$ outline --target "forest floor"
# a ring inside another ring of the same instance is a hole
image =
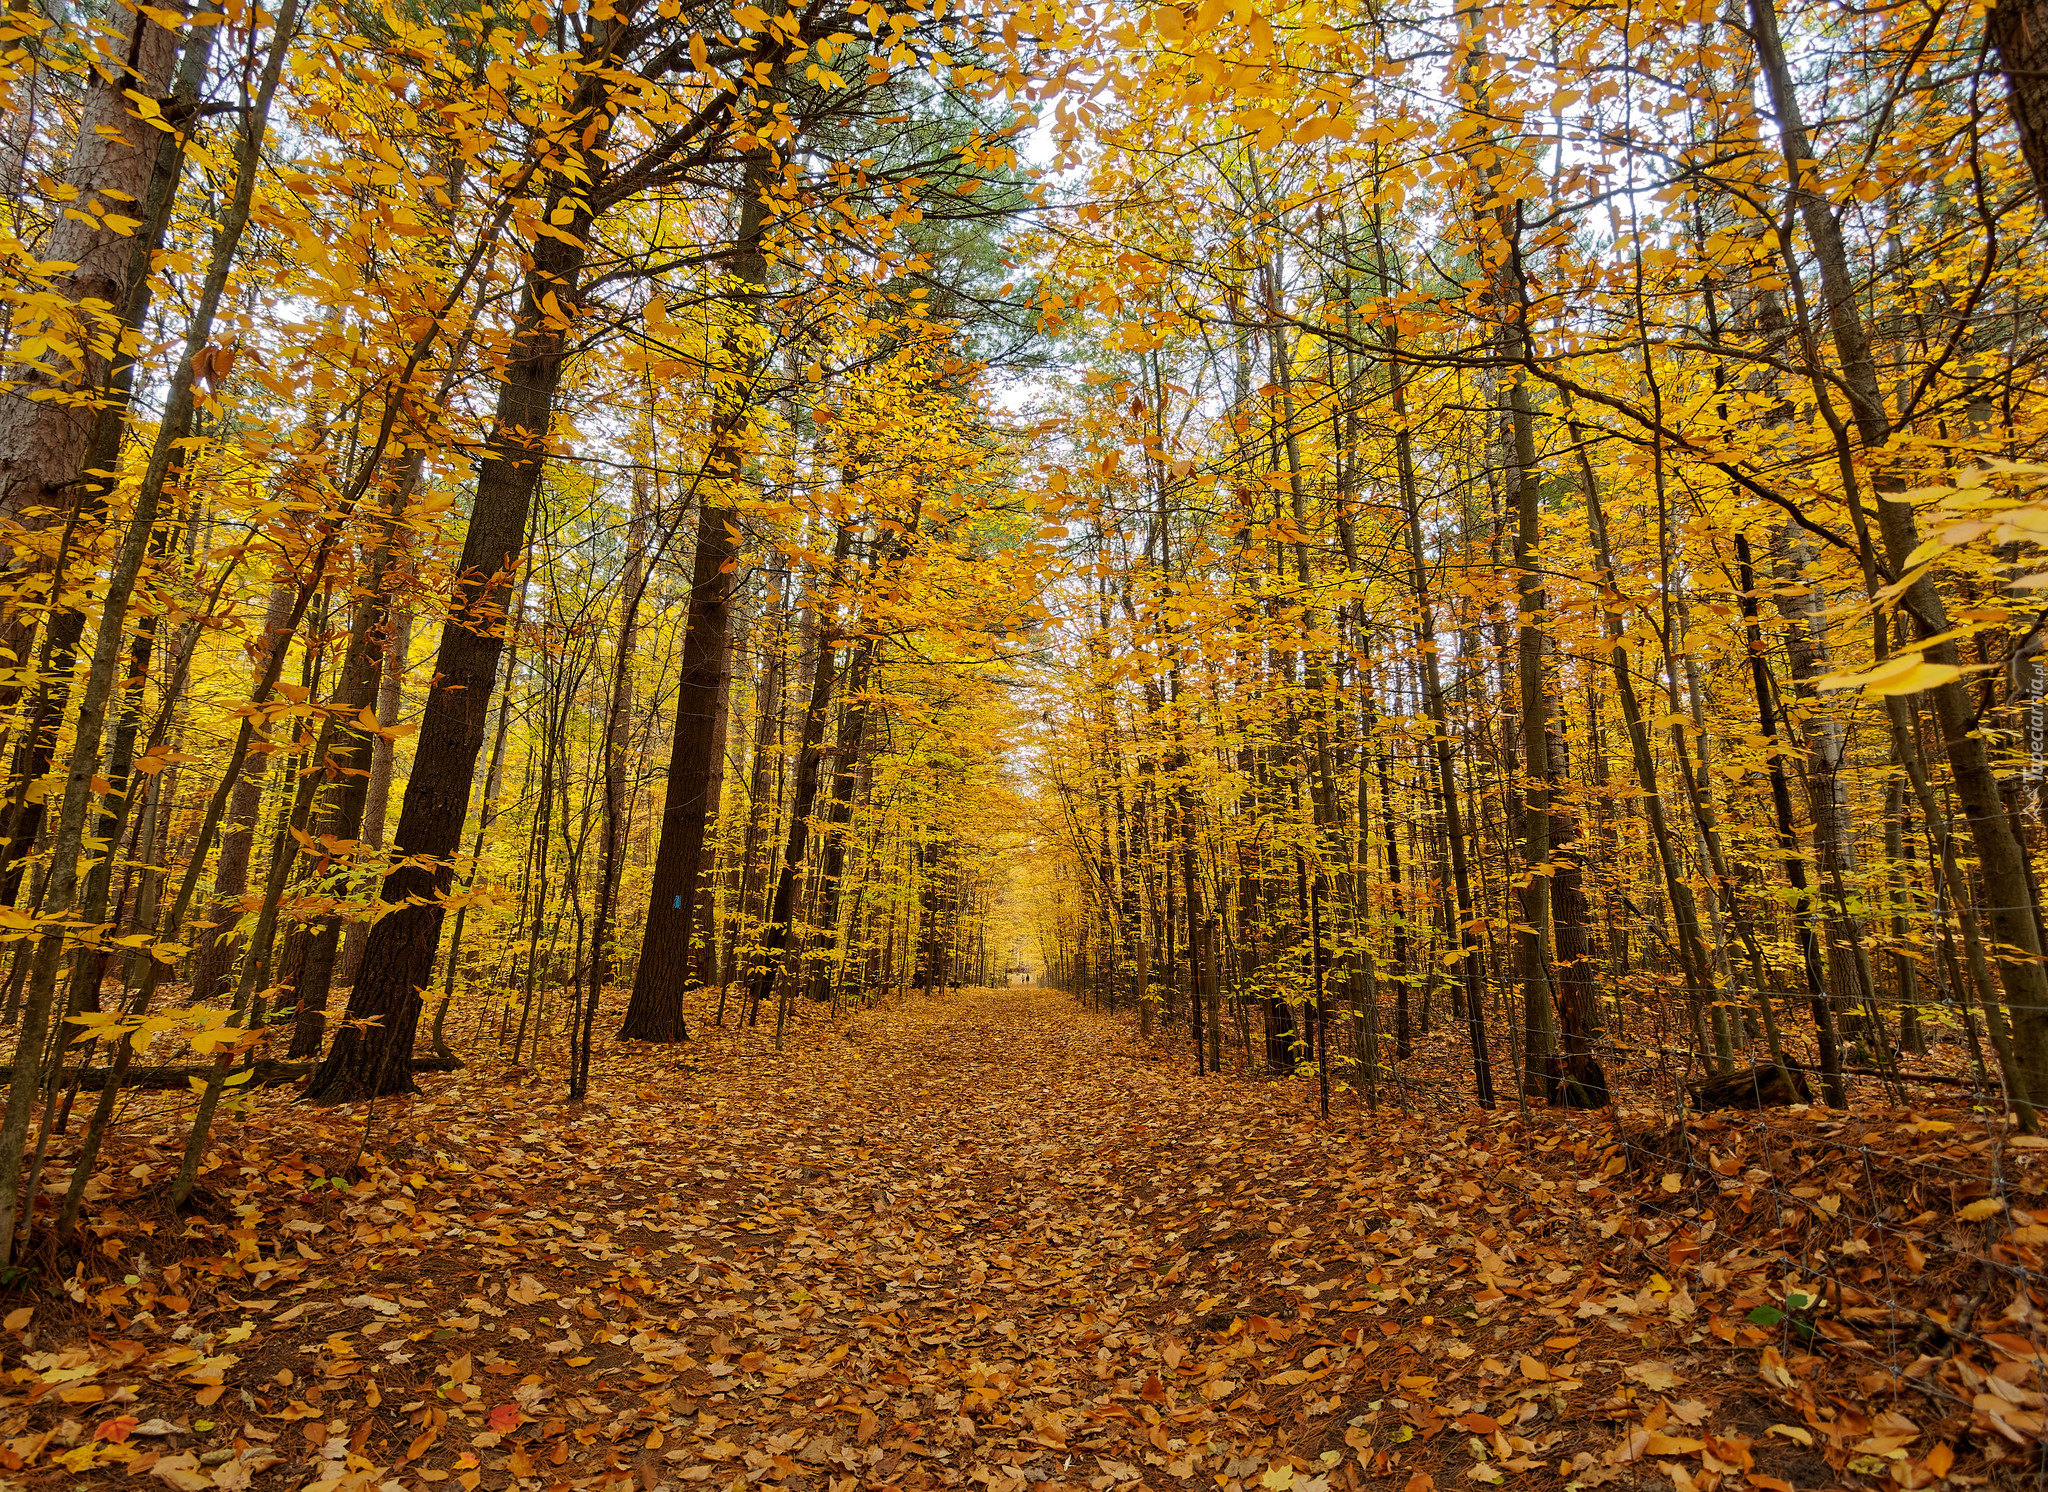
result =
[[[1049,991],[968,991],[799,1023],[781,1054],[763,1031],[708,1030],[683,1049],[604,1049],[590,1102],[560,1103],[554,1075],[478,1065],[376,1106],[317,1110],[273,1089],[218,1126],[201,1209],[174,1217],[154,1201],[178,1156],[177,1109],[130,1117],[84,1260],[46,1250],[37,1278],[6,1299],[0,1463],[10,1484],[409,1492],[615,1486],[620,1492],[976,1486],[999,1492],[1209,1487],[1228,1492],[1405,1492],[1478,1485],[1801,1489],[2031,1483],[2043,1434],[2037,1298],[2041,1145],[1958,1110],[1797,1111],[1659,1124],[1647,1116],[1455,1108],[1367,1113],[1348,1095],[1325,1126],[1307,1081],[1196,1078],[1182,1059]]]

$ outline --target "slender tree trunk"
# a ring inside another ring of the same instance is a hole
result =
[[[1920,542],[1914,509],[1885,465],[1891,430],[1864,328],[1839,221],[1829,203],[1810,184],[1815,165],[1771,0],[1750,0],[1751,32],[1767,80],[1796,204],[1820,270],[1826,313],[1858,435],[1875,490],[1883,555],[1894,575],[1904,575]],[[2048,1093],[2048,969],[2038,933],[2039,917],[2021,846],[2012,833],[1972,698],[1959,678],[1929,691],[1962,811],[1982,873],[1986,918],[2000,951],[1996,966],[2012,1016],[2014,1052],[2029,1093]],[[1926,642],[1921,651],[1930,664],[1961,666],[1944,603],[1931,578],[1923,573],[1907,588],[1902,606]],[[1851,493],[1851,509],[1861,529],[1860,509]]]
[[[1793,913],[1804,981],[1814,1018],[1826,1100],[1833,1108],[1847,1107],[1846,1086],[1842,1077],[1840,1047],[1827,994],[1818,927],[1812,908],[1806,862],[1798,847],[1790,791],[1784,768],[1785,747],[1778,744],[1777,720],[1756,596],[1755,572],[1746,535],[1738,532],[1735,538],[1740,586],[1740,600],[1761,735],[1772,744],[1769,769],[1775,828],[1787,876],[1796,897]]]
[[[1396,426],[1396,460],[1412,587],[1417,609],[1416,638],[1422,661],[1425,712],[1432,725],[1432,745],[1444,836],[1457,901],[1455,924],[1446,930],[1458,953],[1477,1102],[1491,1110],[1495,1097],[1485,1026],[1484,981],[1480,947],[1473,931],[1476,915],[1446,698],[1439,661],[1435,619],[1408,424],[1405,381],[1397,334],[1388,332],[1386,352]],[[1391,286],[1375,213],[1375,243],[1382,286]]]
[[[770,763],[778,742],[785,652],[780,634],[784,618],[783,589],[786,561],[777,550],[767,568],[757,642],[761,660],[754,687],[755,736],[748,785],[748,815],[739,856],[737,892],[729,912],[726,940],[726,966],[720,983],[729,990],[741,977],[752,978],[753,965],[740,966],[737,949],[758,940],[758,929],[750,926],[765,879],[762,850],[770,819]],[[726,999],[722,989],[717,1019],[721,1026]]]
[[[206,927],[194,950],[191,981],[194,1000],[204,1002],[214,999],[235,966],[242,940],[236,926],[242,914],[242,899],[246,893],[256,825],[270,763],[268,754],[245,761],[234,783],[214,874],[213,902],[206,919]],[[251,648],[253,680],[263,677],[274,650],[288,648],[291,637],[284,631],[294,603],[294,589],[280,581],[270,591],[262,633]]]
[[[791,816],[780,870],[763,935],[763,961],[751,991],[751,1007],[756,1010],[777,991],[786,948],[799,941],[792,935],[796,888],[809,840],[810,821],[821,774],[824,738],[830,718],[836,673],[836,639],[834,633],[834,606],[828,591],[841,580],[853,537],[852,521],[841,519],[828,577],[823,577],[822,593],[815,602],[807,630],[814,662],[809,703],[803,721],[793,787]],[[777,1043],[780,1049],[785,1022],[783,1004],[777,1003]]]
[[[855,806],[855,792],[866,746],[868,709],[866,700],[877,640],[865,635],[854,644],[842,693],[844,704],[824,833],[818,923],[820,933],[834,953],[832,957],[820,960],[811,982],[812,998],[824,998],[847,956],[852,930],[850,923],[845,937],[840,936],[840,904],[844,873],[846,842]]]
[[[411,635],[411,607],[392,606],[390,618],[390,643],[384,654],[376,704],[377,720],[388,730],[397,724],[403,712],[404,682]],[[361,826],[361,838],[364,843],[382,850],[386,840],[388,808],[393,783],[396,747],[394,738],[380,734],[374,742]],[[370,926],[356,920],[348,924],[343,935],[343,947],[332,982],[345,988],[352,985],[359,969]]]

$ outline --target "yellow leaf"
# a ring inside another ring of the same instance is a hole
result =
[[[1760,1375],[1769,1383],[1779,1388],[1788,1389],[1793,1388],[1793,1381],[1786,1362],[1775,1346],[1767,1345],[1763,1350],[1760,1360]]]
[[[1945,534],[1925,540],[1913,550],[1906,560],[1904,568],[1913,568],[1943,552],[1949,546]],[[1956,525],[1959,529],[1963,525]]]
[[[1970,1203],[1960,1210],[1958,1216],[1960,1220],[1974,1222],[1989,1218],[2003,1211],[2005,1205],[2002,1199],[1986,1197]]]
[[[1864,674],[1833,673],[1819,680],[1817,687],[1825,691],[1856,689],[1886,697],[1914,694],[1949,683],[1961,676],[1961,669],[1951,665],[1927,663],[1920,653],[1910,653],[1893,659]]]
[[[1646,1454],[1659,1455],[1692,1454],[1704,1449],[1704,1442],[1696,1439],[1673,1436],[1653,1430],[1642,1448]]]
[[[1870,686],[1867,691],[1889,697],[1917,693],[1944,685],[1961,677],[1961,669],[1957,666],[1922,663],[1905,674],[1880,686]]]

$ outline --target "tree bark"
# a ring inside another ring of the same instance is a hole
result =
[[[739,366],[727,391],[707,469],[697,535],[669,770],[639,961],[619,1038],[667,1042],[687,1040],[683,1003],[691,967],[690,941],[707,833],[717,814],[714,786],[722,777],[714,753],[732,607],[732,581],[739,551],[731,533],[737,514],[718,490],[736,474],[745,457],[740,442],[752,357],[745,342],[761,312],[768,271],[763,242],[766,220],[762,197],[772,169],[765,151],[749,154],[741,188],[732,269],[738,296],[752,314],[727,343],[728,358]]]
[[[2044,207],[2048,207],[2048,0],[1998,0],[1986,16],[1986,32],[2007,84],[2008,95],[2023,154]]]
[[[141,119],[127,94],[132,90],[153,101],[163,97],[178,50],[178,39],[140,8],[134,8],[118,52],[95,63],[82,105],[64,184],[77,194],[36,249],[38,259],[75,266],[54,276],[50,288],[88,323],[74,340],[85,350],[75,362],[54,356],[6,370],[7,393],[0,401],[0,533],[6,540],[47,527],[69,502],[92,445],[97,413],[91,396],[106,383],[110,371],[103,326],[93,326],[88,302],[117,312],[127,306],[138,266],[133,226],[126,233],[108,223],[134,225],[137,206],[148,199],[159,155],[159,130]],[[34,561],[18,543],[6,568],[14,571]],[[17,322],[10,334],[16,341],[30,330]]]
[[[332,719],[334,741],[315,765],[325,775],[328,801],[328,831],[339,841],[381,845],[381,823],[373,836],[367,824],[379,755],[387,761],[385,787],[389,786],[390,729],[396,723],[398,691],[391,684],[401,676],[409,616],[392,608],[390,573],[396,558],[392,547],[398,540],[397,519],[417,482],[422,462],[418,455],[392,464],[387,505],[392,519],[373,557],[367,592],[358,602],[333,701],[345,712]],[[335,976],[343,924],[331,911],[308,934],[302,966],[295,980],[295,1014],[288,1058],[315,1058],[324,1040],[326,1011]],[[380,732],[372,734],[358,725],[359,713],[374,700]]]
[[[801,729],[790,822],[782,862],[763,937],[763,963],[755,978],[750,1002],[755,1010],[776,992],[786,949],[792,942],[795,894],[809,841],[810,820],[821,775],[824,740],[837,673],[833,605],[829,593],[814,600],[810,628],[814,668],[809,702]],[[852,521],[841,519],[827,587],[840,580],[851,545]],[[777,1043],[780,1047],[784,1025],[782,1006],[778,1004]]]
[[[345,1101],[411,1090],[410,1061],[424,989],[431,983],[444,910],[504,644],[503,636],[530,506],[544,471],[553,403],[567,352],[567,332],[542,304],[574,306],[591,223],[581,198],[556,185],[548,194],[547,217],[566,205],[572,216],[560,235],[535,239],[506,371],[483,457],[449,617],[445,623],[393,845],[406,862],[386,876],[379,896],[392,907],[371,929],[341,1029],[306,1094],[319,1101]],[[594,70],[586,75],[569,112],[592,118],[597,142],[607,138],[601,119],[608,86]],[[589,46],[605,48],[608,23],[596,23]]]
[[[1929,691],[1957,793],[1981,869],[1986,917],[2000,953],[1995,962],[2012,1017],[2014,1054],[2030,1094],[2048,1092],[2048,965],[2042,957],[2038,911],[2021,847],[2011,828],[1972,700],[1959,678]],[[1751,0],[1752,34],[1767,79],[1795,201],[1821,273],[1825,311],[1875,495],[1884,560],[1900,576],[1920,542],[1913,508],[1882,464],[1892,431],[1861,318],[1839,221],[1828,201],[1808,184],[1816,166],[1770,0]],[[1927,662],[1955,667],[1961,662],[1954,640],[1946,640],[1951,629],[1945,605],[1930,576],[1923,574],[1906,590],[1903,606],[1927,644],[1921,649]]]
[[[393,606],[389,620],[390,642],[384,654],[376,704],[377,719],[387,730],[397,723],[403,711],[404,680],[411,635],[411,607]],[[390,795],[394,776],[396,742],[389,736],[379,735],[374,741],[360,828],[362,843],[381,849],[385,845]],[[360,966],[370,926],[362,922],[350,922],[344,931],[340,957],[332,981],[343,988],[352,985]]]
[[[81,408],[50,397],[33,401],[17,393],[0,405],[0,454],[0,489],[8,486],[11,465],[19,515],[0,514],[0,533],[31,533],[55,515],[37,513],[33,485],[40,480],[71,514],[52,561],[26,556],[0,566],[7,605],[17,607],[37,590],[30,573],[36,566],[49,570],[42,588],[55,599],[72,556],[86,548],[83,530],[97,525],[118,470],[120,444],[135,374],[134,334],[146,322],[153,296],[148,264],[166,238],[184,162],[185,146],[205,83],[214,27],[188,40],[178,71],[175,93],[163,112],[180,127],[169,133],[141,128],[153,142],[141,208],[145,226],[131,236],[114,235],[125,244],[119,347],[105,373],[81,458],[70,450]],[[44,822],[45,802],[26,800],[27,787],[44,776],[54,755],[68,683],[86,618],[82,608],[60,609],[43,628],[38,649],[35,613],[17,611],[0,619],[0,659],[11,653],[16,668],[0,678],[0,710],[13,709],[32,682],[35,690],[25,727],[14,748],[11,779],[0,817],[0,900],[16,901],[23,870]],[[67,217],[53,226],[54,242],[100,261],[107,249],[83,247],[97,234],[114,230]],[[78,154],[98,157],[114,145],[88,108],[93,140],[79,139]],[[94,103],[127,110],[117,90]],[[138,169],[135,160],[116,154],[122,175]],[[30,474],[39,461],[51,463],[42,479]],[[98,355],[88,349],[82,368],[89,370]],[[140,128],[124,111],[124,128]],[[84,176],[92,174],[85,162],[74,162]],[[26,369],[26,378],[54,375]]]
[[[164,495],[182,466],[183,445],[197,408],[196,363],[209,341],[239,245],[248,224],[270,107],[297,16],[296,0],[287,0],[273,22],[271,44],[251,107],[244,113],[235,154],[235,188],[218,217],[210,260],[165,397],[157,432],[118,551],[110,564],[90,664],[77,702],[72,744],[53,833],[42,911],[60,915],[75,907],[86,820],[95,794],[97,758],[126,630],[127,614],[154,540]],[[19,1057],[0,1133],[0,1245],[11,1254],[26,1239],[28,1217],[21,1207],[27,1178],[18,1166],[26,1137],[66,934],[61,917],[55,915],[35,944],[18,1044]]]
[[[833,986],[836,964],[843,961],[850,937],[841,939],[839,928],[847,832],[853,815],[860,764],[866,747],[867,707],[864,697],[869,681],[876,643],[874,637],[863,637],[854,645],[842,694],[845,700],[825,827],[817,924],[834,957],[820,960],[809,984],[812,999],[825,999]]]

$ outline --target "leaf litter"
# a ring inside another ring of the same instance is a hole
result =
[[[1219,1487],[1224,1492],[1423,1492],[1467,1484],[1694,1489],[1978,1486],[2038,1463],[2044,1430],[2037,1278],[2048,1230],[2039,1144],[1957,1110],[1803,1111],[1654,1123],[1623,1113],[1349,1110],[1320,1125],[1307,1083],[1194,1078],[1114,1023],[1036,990],[967,993],[804,1022],[781,1055],[761,1031],[706,1030],[688,1049],[626,1050],[580,1106],[548,1101],[545,1074],[472,1068],[375,1108],[313,1109],[277,1092],[256,1097],[209,1153],[204,1207],[173,1217],[152,1202],[176,1159],[169,1130],[109,1158],[85,1260],[7,1314],[0,1464],[13,1484],[389,1492],[492,1488],[746,1489]]]

